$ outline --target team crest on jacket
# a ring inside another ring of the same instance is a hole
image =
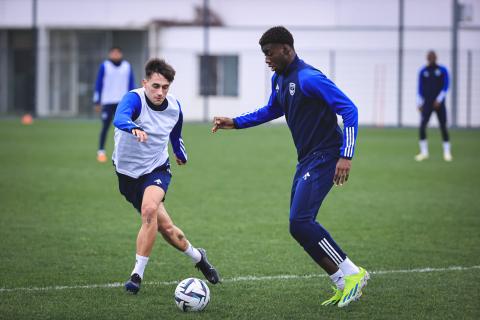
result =
[[[293,96],[295,93],[295,87],[296,87],[295,83],[291,82],[290,84],[289,82],[289,91],[291,96]]]

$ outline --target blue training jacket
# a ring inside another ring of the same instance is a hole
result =
[[[436,100],[439,103],[444,103],[445,99],[449,86],[449,76],[447,70],[443,65],[429,65],[422,68],[419,73],[418,80],[418,90],[417,95],[418,105],[421,106],[425,104],[431,107]]]
[[[358,115],[357,108],[349,98],[330,80],[321,72],[303,61],[296,56],[293,62],[289,65],[284,73],[280,74],[274,73],[272,80],[272,92],[267,105],[252,112],[246,113],[233,119],[235,127],[239,129],[255,126],[272,120],[284,115],[291,132],[297,151],[299,161],[314,152],[319,151],[329,152],[334,155],[349,159],[353,158],[358,126]],[[342,131],[338,125],[336,113],[342,117],[344,125],[343,138]]]

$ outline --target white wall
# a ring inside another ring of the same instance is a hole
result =
[[[333,26],[337,27],[350,26],[396,26],[398,19],[398,0],[256,0],[210,0],[210,6],[222,19],[227,26],[268,26],[280,24],[303,27],[314,26]],[[40,26],[52,27],[117,28],[133,28],[144,27],[154,19],[191,20],[195,14],[194,6],[202,6],[202,0],[60,0],[38,0],[38,22]],[[451,22],[451,14],[452,0],[405,0],[405,20],[407,26],[449,26]],[[32,0],[0,0],[0,27],[30,27],[32,20]],[[473,21],[469,24],[480,25],[480,0],[460,0],[461,3],[471,4],[474,8]]]
[[[250,110],[263,105],[268,97],[265,89],[270,76],[266,71],[263,58],[256,44],[258,40],[256,32],[244,31],[237,29],[213,28],[210,35],[211,47],[211,52],[217,54],[239,54],[239,97],[210,97],[209,101],[210,109],[210,117],[214,114],[223,114],[227,116],[233,116],[241,112]],[[196,27],[184,27],[182,28],[172,28],[164,29],[160,34],[160,39],[159,43],[163,44],[157,56],[163,57],[176,68],[177,73],[170,91],[180,100],[185,120],[203,120],[203,99],[199,94],[199,66],[198,57],[203,51],[203,29]],[[186,39],[180,42],[179,39]]]
[[[306,27],[319,26],[373,25],[391,26],[396,23],[397,15],[395,11],[397,0],[372,0],[366,1],[344,0],[299,0],[295,1],[289,0],[264,1],[252,0],[235,1],[215,0],[210,0],[211,5],[216,11],[220,13],[228,25],[233,26],[243,26],[247,25],[258,26],[268,26],[282,24],[288,26]]]
[[[16,27],[20,27],[27,28],[31,26],[32,20],[32,9],[31,0],[0,0],[0,28]]]
[[[72,28],[145,28],[153,19],[167,19],[190,20],[194,17],[193,5],[201,3],[201,0],[183,0],[179,1],[171,0],[77,0],[37,0],[38,10],[38,25],[43,27]],[[32,0],[0,0],[0,27],[30,27],[32,23]]]

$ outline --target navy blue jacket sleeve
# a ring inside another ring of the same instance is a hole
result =
[[[95,86],[94,95],[93,100],[94,104],[100,104],[103,87],[103,82],[105,70],[104,63],[102,63],[99,68],[97,75]]]
[[[274,85],[275,74],[272,78],[272,92],[267,105],[263,107],[250,112],[245,113],[240,116],[233,119],[235,128],[240,129],[247,128],[259,125],[272,120],[280,117],[284,115],[282,107],[278,104],[276,96],[276,91]]]
[[[438,103],[442,103],[444,100],[449,87],[449,77],[447,69],[443,66],[441,66],[439,67],[444,76],[443,81],[444,79],[442,89],[436,98],[436,100]]]
[[[131,133],[133,129],[137,129],[144,130],[134,122],[140,114],[141,110],[141,100],[139,96],[134,92],[128,92],[122,99],[118,105],[116,111],[113,123],[115,127],[126,132]]]
[[[358,112],[357,108],[351,100],[330,80],[323,74],[317,70],[313,69],[304,69],[299,72],[299,82],[300,88],[305,95],[309,97],[323,99],[326,103],[334,112],[342,117],[344,125],[343,134],[343,144],[340,150],[340,156],[346,158],[350,159],[353,157],[358,128]]]
[[[180,107],[180,110],[178,121],[172,130],[170,134],[170,139],[175,156],[179,159],[184,163],[186,163],[188,159],[184,143],[181,134],[183,122],[183,114]],[[177,101],[179,105],[181,104]]]

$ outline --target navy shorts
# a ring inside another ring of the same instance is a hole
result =
[[[297,165],[297,169],[293,181],[291,192],[290,220],[315,220],[322,202],[332,187],[338,157],[325,152],[315,152]]]
[[[101,116],[102,121],[107,121],[110,123],[112,120],[115,114],[117,107],[118,104],[105,104],[107,105],[102,105],[102,109]]]
[[[150,173],[141,176],[137,178],[133,178],[117,172],[120,193],[136,208],[138,212],[141,212],[142,199],[146,188],[152,185],[158,186],[163,189],[166,195],[171,179],[170,165],[168,159],[167,162],[161,166],[155,169]]]

